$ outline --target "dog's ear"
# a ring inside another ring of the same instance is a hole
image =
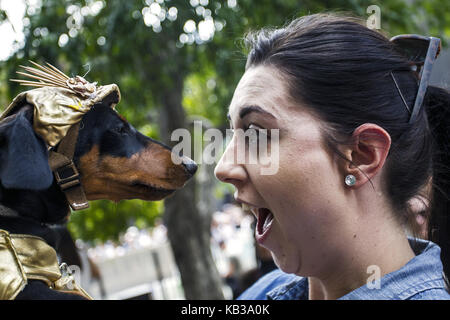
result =
[[[32,127],[32,107],[24,107],[19,112],[8,117],[0,122],[0,181],[3,187],[10,189],[17,189],[40,190],[48,188],[52,184],[53,176],[48,163],[48,154],[46,146],[43,140],[36,135]]]

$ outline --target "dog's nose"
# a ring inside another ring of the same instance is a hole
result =
[[[196,172],[198,167],[196,163],[188,157],[184,156],[182,159],[182,163],[186,170],[190,175],[194,175]]]

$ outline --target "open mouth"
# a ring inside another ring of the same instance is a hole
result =
[[[256,238],[259,243],[262,243],[267,237],[271,228],[273,222],[273,218],[274,218],[273,214],[269,209],[265,208],[260,208],[258,209],[257,210],[257,217],[256,234]]]
[[[274,215],[269,209],[265,208],[259,208],[247,205],[243,203],[242,207],[244,211],[250,211],[256,216],[257,220],[256,228],[255,233],[255,237],[258,243],[262,244],[268,236],[274,219]]]
[[[138,190],[141,194],[145,194],[146,201],[147,200],[160,200],[166,197],[171,194],[177,190],[171,189],[167,189],[148,184],[138,181],[134,181],[131,185],[133,188]]]

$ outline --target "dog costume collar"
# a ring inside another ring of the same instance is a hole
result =
[[[114,109],[116,104],[120,101],[120,91],[116,84],[97,86],[96,82],[90,83],[80,76],[70,78],[57,68],[48,63],[45,67],[30,61],[35,67],[20,66],[29,73],[17,72],[17,73],[39,81],[10,79],[26,86],[39,87],[25,92],[18,95],[0,116],[0,121],[12,114],[16,110],[27,103],[34,106],[33,123],[34,132],[41,136],[49,147],[49,165],[54,174],[58,184],[65,194],[70,206],[74,210],[80,210],[90,207],[80,182],[78,170],[73,162],[73,158],[81,119],[85,113],[89,111],[91,107],[98,103],[109,105]]]
[[[87,299],[93,300],[75,281],[72,274],[66,272],[67,265],[63,264],[58,267],[57,252],[42,239],[36,236],[17,234],[11,234],[4,230],[0,230],[0,270],[2,270],[2,275],[0,278],[0,300],[13,300],[23,289],[29,280],[39,280],[45,282],[51,289],[63,292],[81,295]]]

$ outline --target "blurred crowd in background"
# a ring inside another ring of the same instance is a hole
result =
[[[111,241],[93,246],[87,244],[80,240],[74,241],[78,257],[71,258],[67,254],[68,250],[63,251],[66,256],[60,257],[72,264],[72,269],[84,288],[96,299],[184,299],[183,288],[167,235],[167,229],[161,219],[157,219],[154,227],[146,229],[139,229],[135,226],[131,226],[120,238],[119,244]],[[225,203],[220,210],[213,213],[211,227],[211,251],[223,283],[223,291],[226,299],[235,299],[261,276],[275,268],[270,252],[258,245],[254,238],[254,231],[256,220],[252,214],[243,211],[240,206],[230,203]]]

